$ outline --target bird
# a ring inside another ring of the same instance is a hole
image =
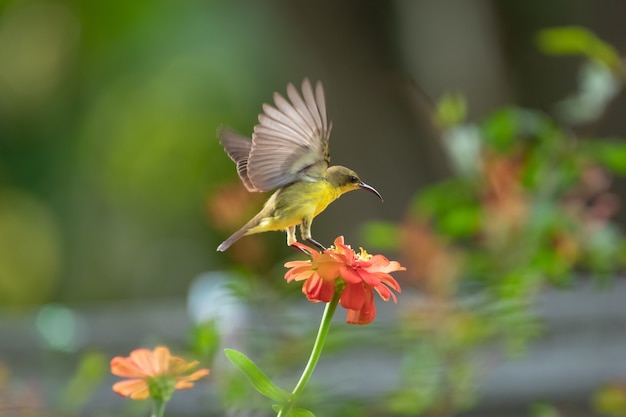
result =
[[[269,231],[287,231],[287,245],[292,246],[296,241],[296,226],[299,226],[302,240],[310,243],[324,251],[325,247],[312,238],[311,225],[314,218],[326,209],[328,205],[345,193],[359,189],[367,190],[383,201],[381,194],[373,187],[363,182],[355,171],[340,165],[330,166],[329,141],[332,125],[327,118],[325,95],[321,81],[317,81],[314,88],[307,77],[302,81],[301,94],[292,83],[287,84],[287,99],[277,92],[273,94],[274,106],[266,103],[262,107],[263,111],[258,117],[258,123],[254,127],[251,140],[227,128],[218,128],[218,137],[226,152],[236,165],[237,172],[244,186],[251,192],[263,192],[275,190],[258,213],[217,247],[217,251],[223,252],[243,236]]]

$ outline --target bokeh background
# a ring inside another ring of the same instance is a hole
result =
[[[314,238],[328,244],[340,234],[355,246],[377,241],[370,236],[386,224],[402,222],[417,194],[455,174],[433,115],[440,97],[452,92],[465,97],[464,120],[477,123],[504,106],[523,106],[550,116],[559,113],[555,104],[577,92],[585,56],[554,57],[541,52],[536,40],[539,29],[579,24],[622,53],[626,47],[626,2],[609,0],[499,1],[476,0],[316,1],[70,1],[0,1],[0,415],[146,415],[146,409],[111,393],[107,359],[139,347],[166,344],[187,357],[199,356],[208,367],[227,368],[218,347],[229,346],[250,350],[276,367],[292,360],[297,371],[311,339],[297,325],[305,321],[314,327],[322,306],[302,306],[298,288],[284,284],[282,263],[298,255],[284,245],[284,233],[247,237],[224,254],[214,248],[258,209],[266,197],[246,193],[237,178],[235,168],[218,143],[215,130],[224,125],[250,135],[262,104],[305,77],[323,81],[333,130],[331,149],[333,163],[350,166],[386,198],[383,205],[369,193],[350,193],[329,207],[313,224]],[[394,410],[398,415],[454,415],[461,412],[500,415],[588,415],[593,412],[593,394],[604,384],[612,384],[606,398],[619,404],[610,409],[624,412],[626,398],[619,382],[626,378],[625,309],[618,275],[601,281],[568,282],[567,288],[549,289],[532,307],[547,325],[539,358],[526,351],[511,362],[498,353],[478,375],[456,375],[468,384],[472,400],[437,402],[412,411]],[[345,382],[353,389],[336,389],[333,403],[359,403],[359,392],[378,394],[392,389],[406,363],[376,354],[386,346],[368,348],[368,342],[387,326],[369,329],[339,327],[374,367],[389,377],[374,382],[366,376]],[[172,403],[172,415],[226,415],[224,410],[253,408],[262,401],[236,384],[214,381]],[[564,132],[597,137],[625,138],[624,96],[617,86],[601,116],[562,128]],[[394,322],[398,306],[380,306],[380,323]],[[624,194],[624,181],[618,177],[607,185],[615,199]],[[420,296],[420,285],[409,285],[398,305]],[[408,256],[397,244],[380,245],[389,257]],[[278,358],[266,352],[278,339],[283,347]],[[625,217],[614,209],[611,214],[619,228]],[[343,381],[328,368],[326,381]],[[380,225],[368,234],[363,226],[375,221]],[[344,377],[360,365],[341,367]],[[616,348],[599,355],[598,346]]]

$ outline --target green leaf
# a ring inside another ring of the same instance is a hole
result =
[[[291,409],[288,415],[290,417],[315,417],[315,416],[311,411],[304,409],[300,408]]]
[[[433,223],[440,232],[447,236],[460,238],[470,236],[475,233],[479,225],[481,215],[479,203],[475,191],[469,183],[459,180],[449,180],[431,186],[421,192],[412,204],[412,215],[417,219],[425,219]]]
[[[551,120],[543,114],[539,112],[517,107],[506,107],[493,112],[481,125],[481,130],[485,141],[495,149],[501,152],[507,152],[516,149],[526,141],[545,141],[554,138],[555,128]]]
[[[467,115],[467,102],[464,96],[459,93],[446,93],[439,101],[437,104],[437,110],[436,115],[437,121],[441,127],[446,128],[457,125],[463,122]]]
[[[612,69],[616,69],[622,66],[620,57],[615,48],[601,40],[592,32],[584,27],[574,26],[567,26],[547,29],[540,31],[537,36],[537,42],[541,51],[547,54],[554,55],[582,55],[603,63]]]
[[[190,334],[190,343],[194,352],[196,357],[203,357],[212,360],[216,355],[220,341],[220,334],[217,323],[215,319],[212,319],[198,324],[191,329]]]
[[[365,224],[362,228],[362,234],[367,246],[373,246],[380,249],[384,249],[393,250],[398,248],[399,244],[399,231],[397,225],[390,222],[378,221],[373,221]]]
[[[224,351],[226,356],[235,367],[236,367],[246,375],[256,390],[263,395],[278,402],[283,403],[287,401],[290,395],[290,394],[276,386],[252,361],[241,352],[231,349],[225,349]]]
[[[462,206],[455,210],[451,210],[440,217],[438,225],[441,231],[447,235],[447,236],[460,238],[472,236],[477,230],[480,224],[482,213],[480,207],[474,206]]]
[[[418,218],[435,218],[445,212],[458,209],[461,206],[476,205],[478,202],[471,184],[461,179],[450,179],[432,185],[420,191],[413,200],[411,207],[411,214]]]
[[[287,412],[286,417],[315,417],[315,415],[310,411],[305,409],[299,408],[292,408]],[[274,404],[272,407],[275,412],[279,414],[283,407],[283,406]]]
[[[536,403],[531,408],[531,417],[559,417],[561,414],[556,407],[550,404],[544,403]]]
[[[592,399],[593,409],[598,415],[613,417],[624,416],[626,413],[626,391],[623,387],[616,383],[612,383],[603,386],[595,392]]]
[[[61,402],[64,408],[71,411],[78,410],[89,400],[107,374],[108,370],[108,362],[104,354],[100,352],[86,352],[80,359],[77,371],[70,381],[66,386],[61,398]]]
[[[587,142],[586,143],[586,150],[593,155],[594,159],[608,169],[617,174],[626,174],[626,142],[622,141],[598,140],[592,140]]]

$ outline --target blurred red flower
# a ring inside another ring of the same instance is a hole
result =
[[[396,303],[396,295],[390,290],[401,291],[400,286],[390,274],[392,272],[406,270],[398,262],[389,260],[382,255],[370,255],[362,247],[358,254],[349,246],[344,243],[344,238],[341,236],[335,239],[334,246],[320,253],[304,244],[296,243],[297,247],[310,253],[312,260],[287,262],[284,266],[291,269],[284,275],[287,282],[296,281],[305,281],[302,290],[309,300],[313,302],[329,302],[332,298],[339,278],[339,285],[345,285],[340,298],[340,304],[348,310],[347,317],[347,322],[351,324],[367,324],[374,320],[376,313],[373,292],[376,291],[385,302],[391,298]]]
[[[186,362],[181,357],[172,356],[167,347],[159,346],[152,351],[148,349],[137,349],[132,351],[129,357],[116,357],[111,360],[111,372],[115,375],[131,379],[118,382],[113,385],[113,391],[117,394],[139,400],[151,397],[155,399],[168,399],[175,390],[193,387],[193,382],[209,374],[209,369],[200,369],[190,373],[188,372],[198,365],[198,361]]]

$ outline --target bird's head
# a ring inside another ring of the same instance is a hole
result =
[[[333,186],[340,190],[340,194],[342,194],[354,190],[363,189],[373,193],[383,201],[383,198],[377,190],[361,181],[357,173],[350,169],[342,166],[337,165],[329,167],[326,173],[326,180]]]

